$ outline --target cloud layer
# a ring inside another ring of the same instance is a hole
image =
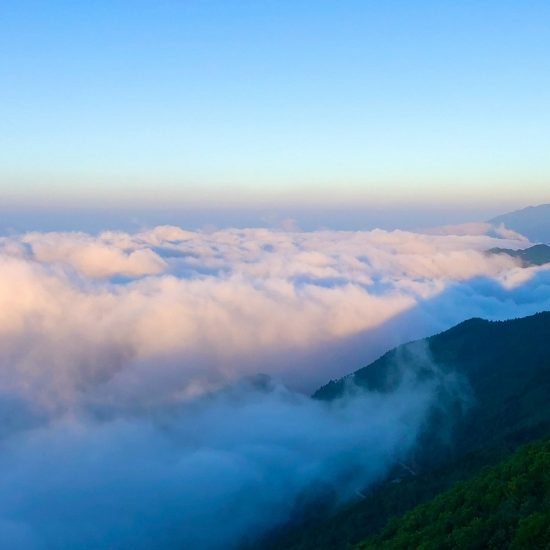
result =
[[[106,232],[95,237],[84,234],[34,233],[2,239],[0,243],[0,343],[2,350],[1,387],[37,398],[46,407],[88,398],[112,399],[118,403],[191,396],[244,375],[265,371],[300,389],[311,390],[326,379],[347,373],[385,349],[407,339],[426,335],[473,315],[502,316],[524,314],[548,304],[546,296],[525,304],[525,285],[541,284],[542,269],[521,269],[512,257],[485,255],[484,251],[494,246],[521,247],[529,244],[511,231],[487,235],[488,227],[470,225],[464,228],[447,229],[437,236],[396,231],[298,233],[266,230],[227,230],[209,234],[184,231],[175,227],[160,227],[137,234]],[[365,337],[361,358],[345,354],[351,339],[359,344]],[[331,359],[330,365],[319,358],[323,355]],[[376,333],[377,344],[368,341]]]
[[[87,417],[63,418],[4,443],[0,459],[0,539],[11,548],[229,548],[288,518],[298,499],[329,492],[345,498],[381,476],[393,461],[401,459],[412,446],[433,394],[431,387],[404,386],[390,396],[366,396],[331,405],[317,402],[279,387],[259,389],[242,385],[184,406],[173,407],[149,416],[118,417],[107,422]]]
[[[260,229],[195,232],[164,226],[134,234],[107,231],[96,236],[80,233],[31,233],[0,238],[0,411],[5,420],[0,427],[0,536],[21,548],[76,548],[85,540],[90,548],[112,543],[119,547],[160,546],[223,547],[286,517],[294,501],[313,487],[339,487],[345,495],[379,477],[395,458],[410,449],[432,399],[432,388],[406,386],[390,396],[361,396],[336,406],[316,403],[300,393],[356,369],[394,345],[444,329],[468,317],[507,318],[550,308],[550,270],[545,267],[523,269],[512,257],[484,254],[491,247],[520,248],[530,245],[523,237],[502,227],[468,223],[423,234],[399,231],[341,232],[332,231],[304,232]],[[263,371],[294,390],[270,383],[260,388],[243,380]]]

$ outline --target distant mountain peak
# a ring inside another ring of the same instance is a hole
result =
[[[507,255],[519,259],[524,267],[538,266],[550,263],[550,246],[543,244],[537,244],[525,249],[518,249],[492,248],[487,251],[487,254],[494,255]]]
[[[498,225],[502,224],[509,229],[511,229],[527,237],[530,241],[550,244],[550,204],[542,204],[535,206],[531,206],[495,217],[488,222],[494,225]]]

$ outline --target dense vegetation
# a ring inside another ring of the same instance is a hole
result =
[[[414,454],[408,461],[414,473],[397,465],[383,484],[364,492],[366,498],[360,498],[335,512],[329,513],[326,504],[320,501],[303,511],[293,525],[286,525],[261,542],[261,547],[275,549],[320,549],[345,548],[380,532],[391,518],[401,515],[445,490],[458,481],[468,479],[484,467],[495,464],[508,456],[519,446],[550,434],[550,311],[524,318],[500,322],[472,319],[433,337],[401,346],[389,352],[367,367],[344,379],[331,382],[316,392],[315,398],[331,400],[344,396],[350,385],[375,391],[390,391],[400,383],[404,375],[413,373],[419,379],[430,377],[444,381],[458,380],[458,384],[441,384],[438,401]]]
[[[446,460],[459,458],[466,453],[516,440],[520,443],[525,440],[522,434],[527,434],[527,440],[544,435],[550,428],[550,312],[543,312],[528,317],[506,321],[488,321],[480,319],[471,319],[435,336],[395,348],[368,366],[343,379],[331,382],[317,391],[313,397],[329,400],[344,396],[350,384],[369,390],[391,391],[401,383],[405,376],[414,376],[419,380],[430,378],[440,382],[437,403],[414,460],[418,471]]]
[[[364,550],[386,549],[391,550],[421,548],[425,550],[436,549],[540,549],[550,548],[550,440],[546,439],[523,448],[501,464],[485,470],[470,480],[458,483],[429,502],[390,522],[380,535],[362,543],[357,547]]]

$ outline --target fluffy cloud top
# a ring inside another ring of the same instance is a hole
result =
[[[265,371],[299,387],[310,390],[330,376],[343,375],[386,348],[412,337],[422,336],[473,315],[500,316],[529,312],[547,306],[545,268],[522,269],[512,257],[485,255],[484,251],[492,247],[527,247],[526,240],[497,237],[461,228],[459,234],[429,235],[397,231],[292,233],[262,229],[218,231],[213,233],[189,232],[173,227],[161,227],[133,235],[110,232],[95,237],[84,234],[35,233],[1,239],[0,246],[0,387],[35,400],[43,406],[56,407],[84,399],[136,403],[189,397],[244,375]],[[365,337],[361,357],[346,357],[345,349],[350,340]],[[544,296],[530,303],[521,288],[537,284]],[[369,345],[369,335],[376,335],[377,344]],[[460,297],[465,293],[472,295],[467,302]]]
[[[506,318],[550,308],[550,270],[545,267],[523,269],[511,256],[484,254],[491,247],[519,248],[530,245],[523,237],[504,229],[477,225],[445,228],[433,234],[382,231],[358,232],[319,231],[310,233],[261,229],[194,232],[165,226],[135,234],[107,232],[95,236],[79,233],[36,233],[0,238],[0,413],[0,539],[17,548],[172,547],[225,548],[286,518],[292,503],[313,488],[338,488],[344,497],[383,474],[388,465],[411,448],[433,396],[433,388],[406,386],[387,396],[362,395],[336,405],[321,404],[277,385],[261,389],[240,380],[263,371],[296,389],[309,391],[329,379],[353,371],[393,345],[440,330],[471,316]]]

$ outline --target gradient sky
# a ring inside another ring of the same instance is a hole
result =
[[[117,205],[154,206],[172,205],[233,206],[284,204],[291,205],[484,204],[499,203],[521,206],[550,200],[550,3],[546,1],[291,1],[42,1],[6,0],[0,5],[0,196],[3,205],[103,205],[108,200]]]

